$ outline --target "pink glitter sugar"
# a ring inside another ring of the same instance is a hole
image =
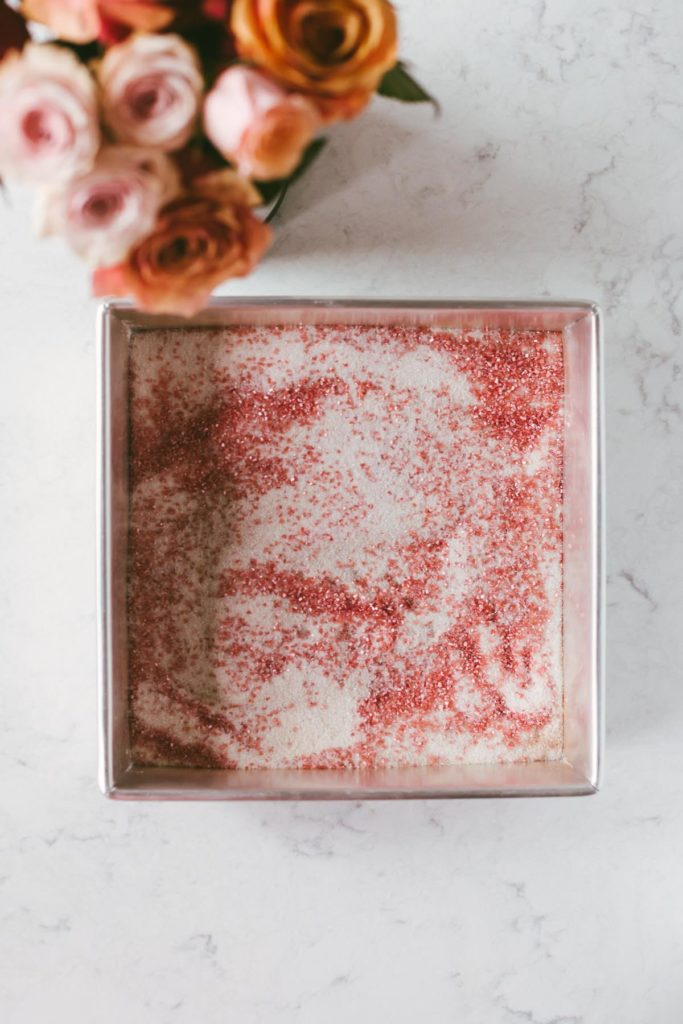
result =
[[[562,756],[563,694],[561,669],[563,358],[561,334],[549,332],[461,332],[450,329],[320,326],[136,332],[131,338],[131,498],[129,555],[130,717],[134,760],[140,764],[256,768],[351,768],[360,766],[545,760]]]

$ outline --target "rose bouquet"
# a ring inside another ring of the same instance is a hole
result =
[[[40,234],[59,234],[93,269],[93,290],[96,295],[131,296],[142,310],[190,315],[201,308],[219,282],[250,273],[272,240],[268,221],[280,206],[290,184],[305,171],[326,143],[321,133],[336,121],[360,115],[374,93],[410,102],[433,102],[398,60],[396,13],[388,0],[26,0],[18,8],[0,1],[0,176],[38,186],[36,227]],[[50,41],[34,42],[28,28],[44,25],[39,34]]]

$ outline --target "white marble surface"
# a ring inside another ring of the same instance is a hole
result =
[[[474,1024],[677,1024],[683,1016],[683,688],[683,355],[681,351],[683,260],[683,90],[680,71],[683,13],[679,0],[462,0],[432,4],[402,0],[404,50],[445,105],[443,118],[378,101],[365,119],[342,129],[307,183],[293,195],[273,253],[243,291],[370,296],[540,296],[596,298],[606,308],[609,585],[608,754],[604,790],[592,799],[503,802],[297,805],[131,805],[107,803],[96,790],[94,563],[94,305],[78,267],[57,243],[36,244],[28,237],[28,201],[16,193],[0,209],[0,620],[1,644],[0,1019],[6,1024],[44,1021],[152,1024],[336,1024],[350,1020]]]

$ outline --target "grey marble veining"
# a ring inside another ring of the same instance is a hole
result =
[[[377,100],[365,118],[341,128],[305,184],[292,191],[275,247],[257,274],[226,292],[367,296],[595,298],[605,307],[608,488],[608,749],[604,790],[592,799],[461,803],[241,806],[112,805],[95,789],[94,492],[94,311],[81,270],[56,241],[37,245],[28,235],[29,199],[14,189],[0,207],[0,638],[1,644],[0,1015],[5,1023],[76,1022],[311,1024],[377,1020],[507,1024],[678,1024],[683,1000],[683,767],[683,629],[683,208],[680,179],[683,162],[683,9],[677,0],[531,0],[470,0],[434,5],[402,0],[404,51],[443,104],[443,117]]]

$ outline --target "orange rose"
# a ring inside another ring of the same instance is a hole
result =
[[[268,70],[271,74],[299,91],[310,94],[318,100],[322,115],[328,119],[353,116],[362,109],[386,72],[397,62],[397,28],[395,12],[388,0],[233,0],[231,26],[240,56]]]
[[[190,316],[202,309],[216,286],[229,278],[247,275],[255,266],[270,243],[272,231],[251,212],[250,207],[260,203],[260,197],[251,184],[233,171],[226,170],[207,175],[193,183],[191,192],[169,203],[162,209],[155,230],[133,249],[124,263],[95,271],[93,278],[94,295],[133,296],[139,308],[154,313],[166,313]]]
[[[131,29],[143,31],[156,31],[168,25],[173,17],[173,11],[165,5],[152,0],[24,0],[21,10],[26,17],[46,25],[61,39],[79,43],[88,43],[102,34],[105,22],[111,21]]]

